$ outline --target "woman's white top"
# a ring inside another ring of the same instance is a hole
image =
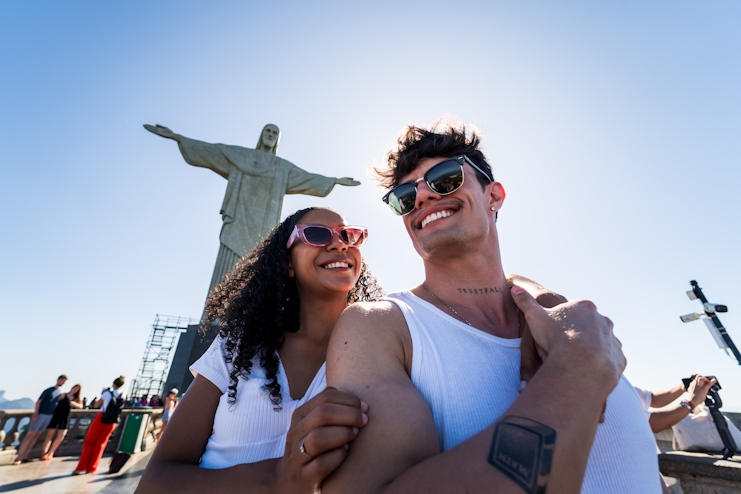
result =
[[[100,412],[105,412],[113,396],[117,398],[121,397],[122,393],[118,390],[110,388],[110,392],[108,388],[104,390],[101,396],[103,402],[100,408]]]
[[[406,291],[389,294],[387,300],[393,301],[402,311],[410,333],[413,349],[411,379],[431,408],[442,450],[447,451],[486,428],[503,415],[519,396],[520,382],[520,339],[503,339],[476,329],[452,317],[410,292]],[[656,444],[645,413],[637,394],[626,378],[622,377],[607,401],[605,422],[599,425],[590,455],[581,492],[585,494],[645,494],[661,492]]]
[[[199,374],[217,386],[223,392],[214,418],[213,429],[200,463],[201,467],[214,469],[230,467],[237,464],[258,462],[267,459],[282,457],[284,453],[286,436],[290,427],[292,414],[299,407],[326,388],[326,363],[320,368],[304,396],[298,400],[293,400],[290,395],[290,389],[282,363],[280,363],[277,379],[281,387],[282,399],[280,411],[275,411],[268,392],[262,387],[268,383],[264,370],[255,359],[248,379],[240,378],[237,387],[236,403],[232,406],[228,402],[228,390],[232,365],[224,362],[225,346],[226,340],[217,336],[205,354],[189,368],[194,376]]]

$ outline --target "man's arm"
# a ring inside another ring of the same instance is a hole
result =
[[[412,348],[403,315],[392,303],[354,304],[343,313],[332,335],[327,358],[328,384],[352,392],[369,404],[369,421],[352,444],[346,462],[323,484],[322,493],[473,492],[535,492],[547,482],[551,492],[579,492],[603,404],[617,382],[625,364],[617,341],[612,334],[610,321],[598,314],[590,302],[572,302],[550,310],[543,309],[520,289],[514,289],[513,294],[539,345],[549,351],[549,357],[518,399],[502,418],[483,431],[451,450],[441,453],[430,409],[409,378]],[[524,471],[543,475],[522,476]]]
[[[36,422],[38,420],[39,412],[40,405],[43,399],[44,395],[42,394],[43,395],[39,398],[35,404],[34,412],[31,419],[32,422]]]
[[[359,433],[351,447],[345,463],[321,486],[324,494],[353,492],[358,493],[379,493],[398,477],[415,465],[440,453],[440,447],[431,411],[426,402],[409,378],[406,368],[411,366],[411,353],[405,352],[396,332],[388,329],[407,326],[400,311],[391,301],[375,304],[355,304],[344,312],[333,332],[328,351],[327,365],[328,385],[352,392],[369,404],[368,422],[363,430],[370,428],[368,433]],[[422,487],[418,492],[426,492]]]

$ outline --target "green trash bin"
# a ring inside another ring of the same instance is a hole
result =
[[[131,413],[127,415],[120,438],[119,445],[117,451],[132,454],[140,452],[143,438],[148,424],[149,414],[139,413]]]

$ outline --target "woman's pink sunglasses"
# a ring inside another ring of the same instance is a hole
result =
[[[356,226],[351,226],[331,227],[315,224],[298,224],[294,228],[285,247],[289,250],[298,238],[309,246],[323,247],[329,245],[332,241],[334,235],[337,235],[341,242],[350,247],[358,247],[364,243],[368,236],[368,232],[367,228]]]

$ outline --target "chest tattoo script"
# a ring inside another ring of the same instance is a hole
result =
[[[503,293],[502,289],[498,287],[486,287],[482,288],[457,288],[459,293],[476,294],[502,293]]]
[[[556,431],[545,425],[527,418],[515,416],[505,416],[495,427],[491,448],[487,461],[518,485],[528,494],[543,494],[546,490],[550,473],[556,438]]]

